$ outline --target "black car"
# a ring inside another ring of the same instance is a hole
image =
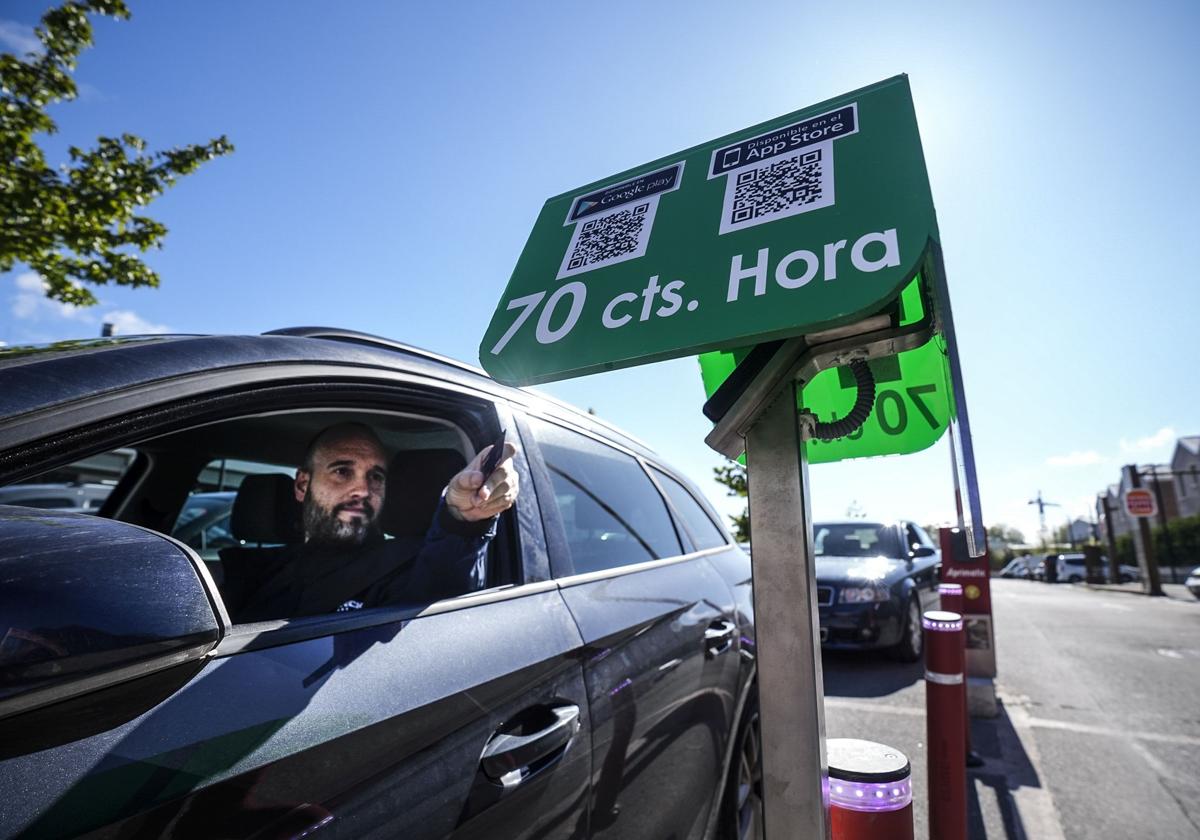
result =
[[[26,484],[116,449],[133,454],[96,516],[0,505],[0,837],[442,838],[720,838],[757,836],[760,820],[755,648],[749,560],[696,487],[638,442],[585,413],[527,391],[500,386],[476,369],[391,341],[345,331],[304,327],[261,336],[115,339],[0,351],[0,485]],[[423,535],[445,481],[504,429],[521,451],[515,462],[522,490],[489,546],[483,587],[438,600],[244,624],[230,622],[221,584],[225,553],[288,543],[292,473],[316,431],[344,420],[368,423],[393,455],[384,530],[393,538]]]
[[[901,661],[913,662],[921,658],[923,643],[921,616],[926,609],[936,609],[940,554],[923,528],[911,522],[871,522],[854,520],[814,524],[814,543],[821,642],[830,649],[890,649]]]

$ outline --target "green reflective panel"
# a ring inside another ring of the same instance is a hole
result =
[[[807,443],[809,463],[825,463],[848,459],[913,453],[929,447],[939,439],[948,426],[951,408],[950,377],[944,339],[938,336],[921,347],[869,362],[876,381],[876,397],[873,411],[861,429],[848,437],[828,442],[812,440]],[[857,391],[848,367],[822,371],[804,387],[800,402],[823,421],[832,421],[845,416],[854,404]],[[748,347],[729,352],[709,352],[698,357],[706,395],[711,396],[748,351]],[[901,296],[901,320],[904,325],[919,321],[923,311],[918,278],[907,287]]]
[[[900,314],[899,325],[903,327],[920,322],[925,316],[925,309],[922,301],[920,285],[920,275],[904,288],[900,297]]]
[[[480,345],[480,364],[497,379],[508,384],[531,384],[808,333],[860,320],[894,300],[938,233],[907,77],[897,77],[602,179],[546,201]]]

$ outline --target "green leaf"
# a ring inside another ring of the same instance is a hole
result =
[[[49,299],[85,307],[97,303],[95,295],[82,284],[158,287],[159,277],[137,254],[162,246],[168,228],[138,211],[171,186],[209,160],[231,153],[235,149],[227,137],[150,153],[144,140],[132,134],[98,138],[93,148],[69,147],[69,161],[56,169],[49,167],[35,136],[56,132],[56,126],[45,110],[48,105],[77,97],[77,89],[72,75],[79,53],[92,45],[91,13],[125,20],[131,16],[123,0],[73,0],[46,12],[36,32],[44,51],[23,56],[0,54],[0,271],[9,271],[22,262],[43,277]]]

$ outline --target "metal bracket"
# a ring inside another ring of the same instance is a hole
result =
[[[806,441],[815,438],[816,425],[818,420],[815,414],[811,411],[807,409],[803,409],[799,413],[797,417],[800,439]]]

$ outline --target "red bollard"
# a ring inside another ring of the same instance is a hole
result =
[[[964,592],[961,584],[943,583],[938,586],[941,610],[956,613],[965,616],[965,605]],[[983,766],[985,760],[971,749],[970,719],[965,689],[963,693],[964,703],[964,736],[966,747],[966,761],[967,767],[978,767]],[[965,657],[965,649],[966,635],[964,630],[963,636]]]
[[[925,639],[929,812],[930,840],[965,840],[967,827],[966,790],[965,696],[963,622],[961,612],[929,611],[922,617]]]
[[[938,586],[938,592],[940,600],[940,610],[964,614],[964,597],[962,585],[951,583],[940,583]]]
[[[914,840],[912,804],[911,768],[907,757],[899,751],[882,744],[856,739],[828,739],[827,744],[831,840]]]

